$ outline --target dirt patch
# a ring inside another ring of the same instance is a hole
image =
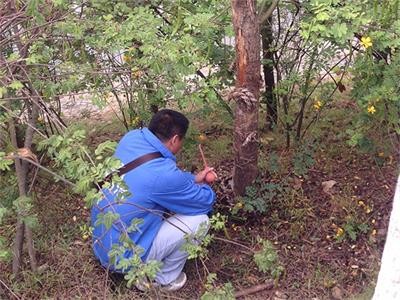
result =
[[[230,221],[229,233],[234,239],[251,247],[257,235],[274,242],[285,271],[276,288],[284,291],[292,299],[327,298],[339,289],[345,297],[360,293],[375,281],[385,240],[398,171],[397,163],[390,157],[386,158],[382,165],[378,165],[374,157],[366,154],[361,155],[355,151],[348,151],[346,159],[327,159],[323,153],[317,154],[316,163],[306,177],[291,176],[289,182],[293,185],[292,194],[284,197],[294,197],[293,201],[282,199],[271,202],[267,214],[241,213]],[[213,257],[215,269],[209,268],[218,274],[221,281],[228,280],[234,283],[235,287],[239,288],[262,283],[267,278],[256,270],[254,263],[244,254],[231,245],[225,249],[221,245],[211,249],[216,253],[220,253],[219,259]],[[218,210],[231,212],[234,205],[233,197],[229,192],[230,177],[221,178],[221,184],[217,188],[219,197]],[[336,183],[328,193],[323,191],[322,182],[334,179]],[[266,299],[274,294],[272,290],[256,294],[253,299]],[[226,174],[225,170],[232,169],[232,162],[227,162],[220,167],[219,174]],[[234,266],[230,266],[222,261],[229,257]],[[264,176],[265,183],[276,180]],[[345,231],[342,241],[341,230]]]

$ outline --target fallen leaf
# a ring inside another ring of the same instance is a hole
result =
[[[294,181],[293,187],[296,191],[297,190],[301,189],[302,185],[302,180],[296,177],[295,176]]]
[[[288,295],[285,293],[278,290],[276,291],[275,292],[275,297],[279,299],[288,299]]]
[[[323,191],[328,194],[332,194],[329,192],[330,190],[337,182],[333,180],[328,180],[330,181],[326,181],[322,182]]]
[[[338,300],[343,299],[343,293],[341,289],[338,287],[336,286],[332,288],[332,297],[333,299],[337,299]]]

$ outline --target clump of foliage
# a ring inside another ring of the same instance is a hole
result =
[[[353,65],[348,71],[354,79],[351,94],[352,98],[359,108],[359,114],[348,131],[351,146],[359,146],[369,152],[380,146],[373,143],[373,132],[382,128],[387,138],[392,139],[400,134],[399,110],[400,106],[400,90],[398,85],[399,55],[396,50],[399,46],[400,29],[398,17],[399,9],[399,1],[385,1],[385,4],[377,0],[372,1],[353,1],[344,3],[340,1],[311,1],[306,4],[307,16],[302,20],[301,29],[302,36],[316,44],[326,42],[338,49],[346,49],[351,56]],[[339,72],[346,72],[344,68]],[[352,54],[357,51],[357,55]]]
[[[337,227],[336,231],[335,238],[338,242],[342,242],[347,239],[348,240],[352,242],[354,242],[358,239],[360,235],[365,234],[370,230],[370,229],[369,225],[365,222],[361,222],[352,217],[348,217],[350,218],[346,218],[346,222],[340,227]]]
[[[199,228],[196,233],[192,234],[187,234],[185,237],[186,241],[182,248],[184,250],[189,254],[188,258],[191,259],[196,258],[205,259],[208,253],[207,246],[212,242],[214,238],[214,234],[208,232],[209,230],[216,231],[220,231],[222,230],[226,232],[226,225],[227,217],[219,213],[212,215],[209,221],[209,224],[205,223],[200,224]]]
[[[262,246],[261,250],[257,251],[254,255],[254,260],[259,270],[264,273],[269,274],[277,281],[284,271],[284,267],[280,265],[278,253],[273,245],[269,240],[259,239],[258,241]]]
[[[203,300],[231,300],[235,299],[234,294],[234,290],[232,285],[230,282],[226,283],[221,287],[216,287],[215,284],[215,280],[217,279],[217,275],[214,273],[210,273],[207,277],[207,281],[205,285],[206,288],[206,292],[202,295],[200,299]]]
[[[277,195],[283,191],[283,187],[279,184],[273,183],[266,183],[259,179],[251,186],[246,188],[246,192],[245,196],[240,199],[240,201],[243,205],[244,211],[249,212],[257,212],[262,214],[267,212],[269,207],[271,206],[273,200],[276,199]]]

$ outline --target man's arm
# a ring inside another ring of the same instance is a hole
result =
[[[205,214],[211,211],[215,198],[215,194],[209,185],[196,183],[195,181],[203,182],[205,175],[208,173],[204,171],[202,175],[198,176],[201,172],[196,177],[190,176],[185,172],[177,169],[175,171],[164,174],[160,174],[155,183],[153,191],[150,196],[150,200],[154,201],[161,206],[175,213],[187,215],[192,215]]]

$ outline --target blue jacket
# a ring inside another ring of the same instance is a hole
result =
[[[144,250],[141,255],[142,261],[146,258],[153,241],[163,221],[163,213],[167,211],[178,214],[189,215],[207,214],[211,210],[216,195],[207,184],[198,184],[194,183],[195,176],[189,172],[182,171],[176,165],[176,158],[150,130],[145,129],[129,131],[121,140],[116,149],[115,155],[124,165],[147,153],[159,151],[163,157],[151,160],[123,175],[123,179],[128,187],[131,194],[123,203],[115,203],[115,197],[112,191],[103,189],[105,196],[91,209],[91,221],[93,228],[93,249],[96,256],[104,267],[109,267],[114,270],[109,261],[108,253],[114,244],[118,246],[123,226],[128,229],[133,219],[141,219],[142,223],[138,226],[139,230],[129,233],[130,239]],[[119,213],[120,219],[113,222],[112,226],[107,230],[103,224],[95,226],[99,212],[105,213],[109,211]],[[123,256],[128,259],[132,255],[132,251],[126,251]]]

